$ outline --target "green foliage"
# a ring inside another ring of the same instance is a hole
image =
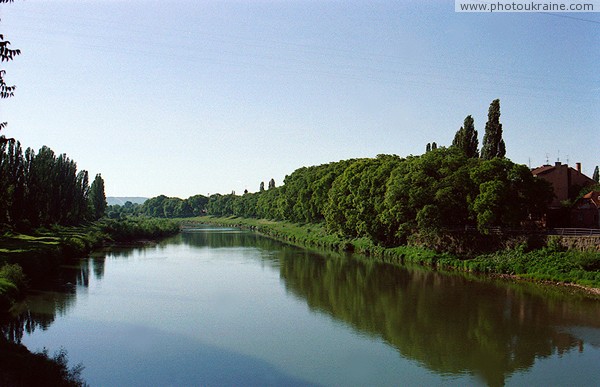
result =
[[[88,205],[88,179],[86,171],[77,172],[76,163],[63,154],[57,157],[52,150],[44,146],[36,154],[30,147],[23,153],[19,141],[12,141],[0,145],[0,223],[4,223],[21,231],[28,231],[36,227],[54,224],[72,225],[80,223],[90,217]]]
[[[386,188],[386,184],[392,171],[401,163],[401,159],[394,155],[380,155],[374,159],[359,159],[350,164],[333,182],[329,194],[328,202],[324,214],[326,223],[328,228],[333,231],[338,232],[348,237],[369,237],[375,240],[385,238],[386,231],[385,226],[378,219],[378,215],[383,212]]]
[[[547,250],[549,251],[556,252],[565,251],[566,249],[562,244],[560,236],[552,235],[548,237],[547,242]]]
[[[179,223],[172,220],[143,217],[130,217],[122,220],[104,219],[99,224],[99,228],[101,232],[106,234],[114,241],[120,242],[133,241],[144,239],[156,239],[170,235],[176,234],[179,230]]]
[[[485,234],[492,226],[509,227],[517,227],[521,221],[525,220],[528,215],[537,215],[542,213],[551,200],[553,195],[550,185],[543,180],[534,178],[527,166],[515,164],[506,159],[494,158],[493,159],[480,162],[476,167],[471,169],[470,174],[472,182],[479,187],[479,191],[474,198],[472,209],[476,216],[478,229]]]
[[[22,290],[26,288],[27,284],[26,276],[23,272],[22,268],[17,264],[6,264],[0,268],[0,277],[14,284],[17,288]]]
[[[477,132],[474,126],[474,121],[471,115],[470,115],[465,118],[463,126],[456,133],[453,141],[452,146],[462,151],[467,158],[474,158],[479,156],[478,145]]]
[[[444,235],[477,228],[481,234],[521,227],[525,222],[541,217],[553,195],[550,185],[541,179],[535,179],[527,167],[513,163],[504,157],[499,100],[494,100],[490,106],[482,159],[477,157],[477,133],[471,116],[466,117],[462,128],[457,132],[452,148],[438,147],[436,143],[429,143],[425,154],[403,159],[395,155],[379,155],[375,158],[353,159],[297,169],[285,177],[282,187],[276,187],[272,178],[267,190],[261,189],[256,193],[232,194],[215,194],[206,199],[206,214],[220,217],[262,218],[297,223],[324,224],[328,232],[345,239],[369,239],[374,245],[395,246],[410,243],[422,243],[429,238],[437,248],[443,245]],[[155,217],[184,217],[190,215],[181,199],[160,196],[147,201],[138,212]]]
[[[487,160],[468,156],[456,147],[447,148],[439,147],[419,156],[410,156],[404,159],[394,155],[380,155],[375,158],[355,159],[298,169],[286,177],[282,186],[255,193],[221,195],[216,193],[208,199],[207,214],[220,217],[233,216],[282,220],[298,223],[324,223],[328,231],[344,238],[367,238],[377,245],[393,246],[423,239],[427,235],[434,239],[451,230],[462,230],[475,225],[485,235],[492,228],[515,228],[531,217],[539,216],[552,198],[552,190],[545,181],[533,177],[527,167],[502,158]]]
[[[490,105],[488,113],[488,120],[485,127],[485,132],[481,152],[481,157],[485,160],[490,160],[496,157],[502,158],[505,156],[506,150],[504,141],[502,137],[502,125],[499,120],[500,118],[500,103],[499,99],[495,99]]]
[[[527,252],[516,250],[501,251],[490,255],[485,255],[465,262],[468,269],[473,271],[514,275],[524,278],[547,281],[577,283],[587,286],[600,287],[600,252],[592,252],[562,251],[551,248]]]
[[[596,166],[594,170],[592,179],[597,183],[600,183],[600,173],[599,166]]]
[[[18,264],[6,264],[0,267],[0,312],[7,310],[11,307],[18,298],[22,296],[27,286],[27,281],[22,269]]]
[[[89,194],[90,207],[91,207],[90,211],[93,218],[95,220],[99,219],[104,216],[106,211],[107,205],[104,186],[104,182],[100,174],[96,174],[95,178],[90,187]]]
[[[108,217],[112,219],[124,219],[130,216],[146,216],[160,218],[184,218],[198,216],[205,214],[209,198],[203,195],[195,195],[185,199],[170,197],[162,195],[147,200],[142,204],[135,204],[127,201],[123,206],[115,205],[108,207]]]

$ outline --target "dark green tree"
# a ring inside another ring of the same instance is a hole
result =
[[[482,145],[481,154],[481,158],[485,160],[490,160],[496,157],[502,158],[505,156],[506,150],[504,141],[502,137],[502,125],[500,122],[500,100],[496,98],[490,105],[488,113],[488,120],[485,127],[485,132]]]
[[[264,182],[262,182],[260,183],[259,192],[263,192],[265,189]]]
[[[466,157],[471,158],[479,157],[477,133],[474,126],[474,121],[471,115],[469,115],[465,118],[463,126],[456,132],[452,145],[452,146],[460,150],[464,153]]]
[[[194,216],[198,216],[206,213],[206,206],[208,202],[208,197],[201,195],[195,195],[190,197],[186,200],[191,208]]]
[[[106,198],[104,188],[104,182],[100,174],[97,174],[95,178],[90,187],[89,193],[90,209],[92,218],[96,220],[104,216],[107,206]]]
[[[597,183],[599,183],[600,181],[600,175],[599,166],[596,166],[594,170],[592,179]]]
[[[269,181],[268,186],[268,188],[269,190],[275,188],[276,184],[275,186],[275,182],[273,178]]]
[[[424,153],[427,153],[433,150],[436,150],[437,148],[437,143],[435,142],[431,142],[433,143],[427,143],[426,148],[426,152]]]

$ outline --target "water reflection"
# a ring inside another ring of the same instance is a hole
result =
[[[314,311],[326,314],[365,335],[385,340],[404,358],[415,361],[439,375],[477,375],[488,385],[502,385],[509,376],[521,370],[530,369],[537,359],[573,351],[585,352],[590,346],[600,348],[600,302],[583,296],[532,284],[515,283],[454,274],[443,274],[417,268],[409,269],[363,262],[333,254],[326,260],[323,255],[288,246],[250,232],[226,229],[183,233],[155,245],[120,248],[99,252],[75,265],[65,267],[55,288],[29,298],[21,315],[1,326],[2,336],[14,342],[20,342],[24,334],[49,327],[58,315],[66,315],[76,302],[77,292],[85,291],[93,277],[99,280],[104,277],[106,260],[128,258],[146,251],[165,251],[176,246],[195,249],[255,248],[259,250],[262,261],[278,271],[287,291],[305,302]]]
[[[38,329],[45,330],[49,328],[58,316],[64,316],[75,306],[77,297],[78,288],[85,288],[89,286],[90,274],[100,280],[104,275],[104,266],[106,258],[106,254],[102,252],[97,252],[90,257],[76,261],[69,265],[65,265],[55,278],[43,284],[42,288],[33,290],[28,298],[15,308],[15,314],[8,316],[3,316],[4,321],[0,321],[0,332],[5,339],[17,344],[21,343],[24,334],[30,334]]]
[[[252,246],[265,250],[278,252],[280,274],[288,291],[305,300],[312,310],[324,313],[344,322],[363,333],[383,339],[398,350],[403,357],[420,362],[423,366],[442,375],[472,374],[480,376],[488,385],[503,385],[507,377],[515,372],[531,368],[536,359],[572,351],[585,351],[586,346],[600,347],[600,302],[583,294],[533,284],[509,282],[453,273],[440,273],[418,268],[404,268],[364,262],[331,253],[327,260],[322,255],[287,246],[251,233],[229,230],[219,232],[201,232],[180,234],[176,243],[215,248]]]
[[[495,284],[488,281],[474,281],[459,275],[447,275],[418,269],[406,270],[389,266],[361,263],[351,260],[319,260],[306,253],[281,261],[281,275],[290,291],[304,298],[312,309],[327,313],[361,331],[384,339],[398,350],[403,357],[416,360],[428,368],[440,374],[474,374],[480,376],[488,385],[503,385],[506,377],[516,371],[530,368],[537,358],[573,350],[584,351],[586,345],[598,343],[585,341],[585,336],[567,326],[586,326],[588,334],[598,335],[600,324],[600,304],[594,300],[558,293],[551,297],[543,297],[536,293],[536,286],[523,284]]]

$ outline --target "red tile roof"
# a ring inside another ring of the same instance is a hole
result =
[[[535,175],[543,174],[554,169],[556,167],[554,166],[549,165],[546,165],[539,167],[532,170],[532,174]]]

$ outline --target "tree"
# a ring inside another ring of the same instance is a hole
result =
[[[273,178],[269,181],[268,186],[268,188],[269,190],[275,188],[275,182]]]
[[[260,185],[259,192],[263,192],[265,189],[264,182],[261,182]]]
[[[475,158],[479,156],[478,147],[478,140],[477,138],[478,134],[474,126],[474,121],[471,115],[469,115],[465,118],[463,126],[456,132],[452,145],[452,146],[460,150],[469,158]]]
[[[104,216],[107,206],[106,198],[104,190],[104,182],[100,174],[97,174],[95,178],[90,187],[89,193],[90,207],[91,214],[92,218],[96,220]]]
[[[433,143],[427,143],[426,148],[426,152],[424,153],[428,153],[429,152],[437,149],[437,145],[436,142],[431,142]]]
[[[594,170],[592,179],[597,183],[600,183],[600,175],[599,166],[596,166]]]
[[[9,49],[10,42],[4,39],[4,35],[0,34],[0,62],[7,62],[13,60],[15,56],[21,55],[21,51],[18,49]],[[14,85],[10,86],[7,85],[4,78],[6,71],[2,69],[0,71],[0,98],[2,99],[11,97],[14,95],[14,91],[16,87]],[[0,138],[0,144],[13,140],[14,139],[7,139],[3,134]],[[0,131],[8,124],[5,122],[0,122]],[[12,3],[14,0],[0,0],[0,3]]]
[[[473,214],[477,221],[477,227],[483,233],[487,233],[490,227],[498,226],[503,227],[516,227],[530,216],[538,216],[543,213],[553,197],[553,192],[550,184],[542,179],[534,178],[527,166],[516,164],[507,159],[495,158],[491,160],[482,161],[474,168],[470,170],[471,179],[479,189],[479,193],[475,196],[472,205]]]
[[[500,100],[496,98],[490,105],[488,113],[488,120],[485,127],[485,132],[481,152],[481,158],[485,160],[489,160],[496,157],[503,158],[506,152],[505,145],[502,135],[502,125],[499,120],[500,118]]]

